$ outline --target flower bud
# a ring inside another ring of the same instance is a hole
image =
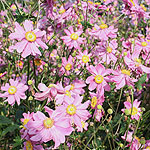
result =
[[[97,109],[101,110],[102,108],[102,106],[101,105],[97,105]]]
[[[31,96],[30,95],[28,99],[29,101],[33,100],[33,97]]]
[[[143,107],[141,108],[144,113],[145,109],[145,108]]]
[[[58,64],[59,69],[62,65],[63,64]]]
[[[48,64],[46,62],[45,67],[48,67]]]
[[[28,85],[32,85],[33,81],[32,83],[32,80],[28,80]]]
[[[56,59],[59,59],[59,56],[57,54]]]
[[[118,145],[122,148],[123,148],[123,144],[121,143]]]
[[[124,113],[128,116],[129,114],[130,116],[130,112],[129,109],[125,109]]]
[[[107,110],[108,114],[112,114],[113,112],[114,111],[110,108]]]
[[[129,86],[128,89],[130,90],[134,87],[131,86]]]
[[[127,52],[124,52],[124,56],[127,56]]]

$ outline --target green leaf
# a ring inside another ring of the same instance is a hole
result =
[[[145,75],[142,75],[140,79],[139,79],[137,83],[136,81],[136,86],[140,91],[142,88],[142,84],[145,83],[145,82],[147,78],[147,74],[143,74]]]
[[[16,131],[14,130],[19,129],[19,125],[13,124],[15,125],[11,125],[4,129],[2,132],[1,136],[3,136],[10,132],[10,133]]]
[[[13,144],[13,148],[17,147],[21,145],[22,145],[22,140],[18,135],[14,140],[15,143]]]
[[[12,121],[6,117],[4,116],[0,116],[0,125],[6,125],[12,123]]]

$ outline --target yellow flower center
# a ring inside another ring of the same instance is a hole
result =
[[[74,33],[72,33],[70,37],[72,40],[77,40],[79,38],[78,34]]]
[[[135,6],[135,2],[134,4],[133,0],[130,0],[130,1],[133,5],[134,6]]]
[[[136,67],[140,67],[139,66],[141,63],[141,59],[136,58],[135,60],[137,63],[136,62]]]
[[[97,97],[95,95],[92,99],[91,104],[92,107],[94,108],[96,106],[97,102]]]
[[[150,150],[150,146],[147,146],[146,149],[149,150]]]
[[[30,31],[29,31],[27,33],[26,31],[25,38],[30,42],[34,42],[36,39],[36,34],[34,32]]]
[[[4,73],[0,73],[0,76],[4,75],[2,74]]]
[[[26,150],[33,150],[33,147],[31,142],[29,141],[27,141],[26,144]]]
[[[10,86],[8,90],[8,93],[12,95],[16,93],[17,89],[15,86]]]
[[[48,118],[44,120],[43,123],[45,128],[47,128],[47,129],[52,127],[54,123],[54,120],[50,118]]]
[[[71,84],[71,86],[70,90],[74,90],[75,86],[74,84]]]
[[[96,75],[94,79],[95,79],[95,82],[99,84],[103,82],[104,79],[102,75]]]
[[[107,50],[108,53],[111,53],[112,51],[112,49],[109,45],[106,50]]]
[[[71,95],[70,91],[66,90],[65,92],[67,93],[65,95],[69,96],[71,99]]]
[[[68,105],[67,109],[66,107],[66,112],[70,115],[74,115],[76,112],[76,106],[72,104],[70,105]]]
[[[148,43],[146,42],[141,42],[141,45],[144,47],[148,45]]]
[[[120,71],[122,72],[122,73],[127,75],[130,76],[130,71],[125,69],[124,69]]]
[[[23,128],[26,129],[24,126],[28,123],[29,119],[24,119],[23,124]]]
[[[82,127],[83,129],[85,126],[85,122],[81,121]]]
[[[72,66],[69,62],[65,67],[65,68],[67,71],[71,70]]]
[[[89,1],[87,2],[93,5],[93,2],[91,1]]]
[[[95,5],[100,5],[102,3],[96,2]]]
[[[138,113],[138,109],[135,107],[132,108],[132,113],[131,115],[131,107],[129,110],[131,116],[132,114],[134,116],[135,115]]]
[[[82,59],[83,63],[85,63],[89,62],[89,56],[85,55],[83,55]]]
[[[67,10],[63,9],[59,11],[59,14],[62,14],[66,12],[66,11]]]
[[[106,24],[102,24],[99,26],[101,29],[105,29],[108,28],[108,25]]]
[[[41,59],[38,58],[34,60],[34,62],[36,66],[40,66],[42,63]]]

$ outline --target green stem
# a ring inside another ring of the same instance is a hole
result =
[[[117,108],[115,114],[116,117],[117,113],[119,107],[122,94],[123,90],[123,88],[121,88],[121,90],[118,103]]]
[[[124,145],[123,150],[125,149],[125,147],[127,136],[129,130],[129,126],[131,121],[131,119],[133,108],[133,101],[134,97],[133,94],[133,90],[131,89],[132,96],[131,101],[132,106],[131,107],[131,113],[129,121],[128,126],[126,133]]]
[[[95,132],[94,132],[89,140],[86,145],[84,149],[82,150],[86,150],[87,147],[90,142],[93,138],[95,134],[96,134],[99,129],[99,127],[98,127]],[[108,116],[108,113],[105,118],[99,126],[100,126],[104,123]]]

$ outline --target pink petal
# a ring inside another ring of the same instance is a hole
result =
[[[27,20],[25,20],[25,22],[23,24],[26,31],[26,32],[34,30],[33,29],[33,25],[31,21]]]

